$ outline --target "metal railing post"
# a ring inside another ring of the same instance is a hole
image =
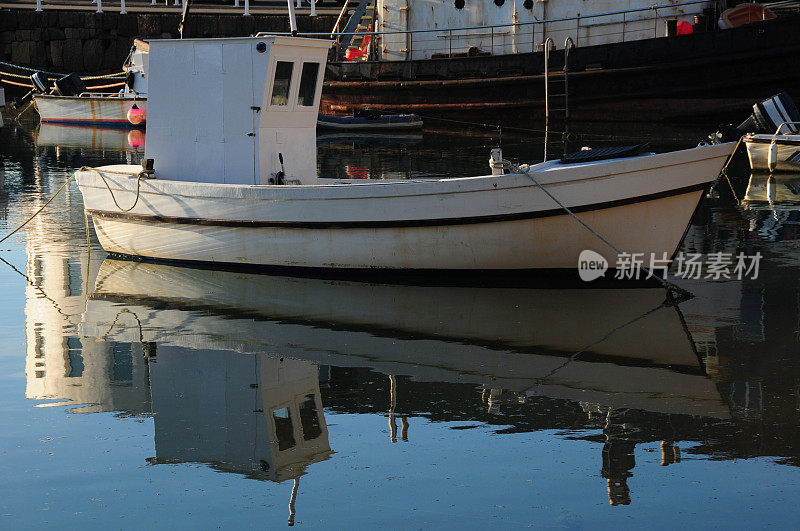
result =
[[[544,42],[544,72],[545,94],[545,116],[546,126],[549,121],[549,67],[550,47],[553,43],[552,39],[548,37]]]
[[[96,13],[103,13],[102,6],[102,0],[97,0],[97,6]]]
[[[125,0],[119,0],[121,1],[120,14],[127,14],[127,12],[125,8]]]
[[[567,37],[564,46],[564,94],[565,122],[569,121],[569,90],[568,85],[569,63],[569,57],[570,49],[575,46],[575,45],[571,37]]]
[[[39,12],[43,11],[42,6],[41,0],[37,0],[36,4],[36,8],[35,11]]]
[[[249,6],[249,0],[244,0],[244,11],[243,16],[248,16],[250,15]],[[314,9],[314,5],[313,0],[312,1],[312,6],[311,11],[312,9],[312,15],[310,16],[315,16]]]
[[[449,56],[452,57],[452,30],[453,29],[449,30]]]
[[[623,13],[623,19],[622,38],[622,42],[625,42],[626,32],[626,15],[627,14]]]
[[[658,37],[658,7],[656,4],[654,7],[653,5],[654,13],[654,38]]]
[[[494,54],[494,27],[492,27],[490,28],[491,40],[491,53]]]

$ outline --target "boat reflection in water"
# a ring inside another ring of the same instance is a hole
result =
[[[781,174],[753,173],[750,177],[745,194],[741,202],[744,207],[750,209],[785,209],[796,210],[800,209],[800,174],[793,173]]]
[[[101,266],[80,327],[82,336],[127,344],[144,343],[143,352],[156,352],[157,364],[150,363],[150,385],[155,416],[157,462],[194,461],[236,463],[237,456],[245,456],[244,468],[267,464],[277,480],[296,476],[303,464],[329,456],[316,366],[347,367],[339,374],[343,387],[351,372],[376,370],[388,375],[388,398],[360,389],[354,409],[388,411],[391,441],[398,442],[397,419],[401,425],[399,440],[408,440],[408,412],[398,405],[398,387],[419,384],[441,390],[452,384],[481,384],[481,401],[489,416],[508,406],[509,400],[518,406],[530,399],[556,399],[554,408],[573,418],[578,414],[604,430],[603,471],[612,505],[631,502],[626,481],[633,466],[632,448],[638,442],[618,432],[628,430],[632,416],[646,423],[650,417],[729,418],[728,409],[697,356],[677,308],[665,304],[663,289],[583,289],[561,290],[412,286],[273,276],[106,259]],[[205,426],[242,426],[248,446],[236,455],[230,441],[209,433],[200,445],[195,439]],[[264,413],[251,424],[230,417],[231,401],[251,405],[259,392]],[[326,406],[348,410],[353,394],[340,390],[326,398]],[[208,410],[186,412],[176,394],[209,405]],[[679,452],[670,441],[664,443],[665,464],[679,460]],[[300,457],[283,458],[284,443]],[[270,455],[258,462],[249,461],[251,455]],[[430,411],[432,400],[417,408]],[[295,467],[283,474],[284,461]],[[559,423],[549,418],[544,429]],[[233,351],[255,356],[225,355]],[[209,423],[208,414],[221,417]],[[313,449],[305,449],[311,437]]]
[[[664,289],[548,289],[409,286],[253,274],[124,261],[106,260],[102,265],[84,317],[82,332],[94,337],[111,328],[128,327],[128,340],[134,341],[140,332],[144,340],[193,347],[212,346],[253,353],[275,354],[330,365],[373,368],[387,374],[402,374],[429,381],[485,384],[526,394],[595,402],[610,406],[723,417],[729,414],[712,381],[707,378],[676,307],[664,305]]]
[[[123,153],[128,164],[138,164],[144,155],[146,135],[143,130],[134,129],[130,130],[45,123],[41,123],[33,132],[36,145],[40,147],[53,147],[58,151],[71,148],[86,149],[96,152],[114,152]]]

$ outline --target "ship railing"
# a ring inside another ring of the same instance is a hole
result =
[[[334,60],[342,60],[346,52],[338,43],[349,42],[354,35],[371,36],[381,60],[404,60],[472,55],[512,54],[541,51],[544,43],[549,36],[562,43],[567,36],[571,37],[577,47],[608,42],[622,42],[669,35],[671,25],[664,22],[683,18],[702,15],[702,10],[687,12],[681,8],[700,5],[714,8],[715,13],[719,12],[717,1],[695,0],[671,4],[657,4],[646,7],[582,16],[574,16],[535,21],[490,25],[407,30],[393,30],[352,32],[300,33],[299,36],[332,39],[336,48]],[[272,35],[277,34],[264,32],[257,35]]]

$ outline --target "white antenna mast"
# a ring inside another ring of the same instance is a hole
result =
[[[294,36],[296,35],[298,31],[297,28],[294,5],[292,0],[287,0],[289,12],[291,34]]]

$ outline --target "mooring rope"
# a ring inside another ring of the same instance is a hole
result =
[[[78,172],[72,174],[50,198],[46,203],[39,208],[36,212],[20,225],[15,229],[4,237],[0,238],[0,244],[6,240],[25,226],[47,207],[59,194],[73,179]]]
[[[63,77],[69,74],[64,73],[59,73],[17,65],[8,62],[0,61],[0,65],[21,70],[35,73],[39,72],[50,76]],[[123,76],[127,73],[124,71],[111,74],[101,74],[103,75],[81,77],[82,80],[88,80],[101,79],[109,77],[118,77]],[[7,72],[0,71],[0,75],[6,75],[14,77],[29,77],[18,74],[14,74]]]
[[[95,168],[89,167],[83,167],[80,171],[89,171],[97,174],[101,179],[109,192],[116,207],[122,212],[128,212],[134,208],[138,203],[140,196],[140,186],[142,178],[146,175],[144,171],[142,171],[136,174],[137,179],[136,184],[136,195],[133,203],[129,208],[124,208],[120,206],[113,192],[106,179],[105,175]]]
[[[49,199],[26,220],[12,231],[1,238],[0,243],[5,241],[24,227],[46,208],[68,185],[76,176],[81,171],[87,171],[95,173],[99,176],[108,190],[114,203],[119,210],[123,212],[127,212],[133,209],[138,203],[140,196],[140,184],[142,179],[146,177],[146,173],[143,171],[136,174],[137,179],[136,194],[133,204],[129,208],[124,208],[120,206],[111,188],[108,183],[104,174],[95,168],[84,166],[70,175],[69,177]],[[132,176],[135,174],[128,174]]]

